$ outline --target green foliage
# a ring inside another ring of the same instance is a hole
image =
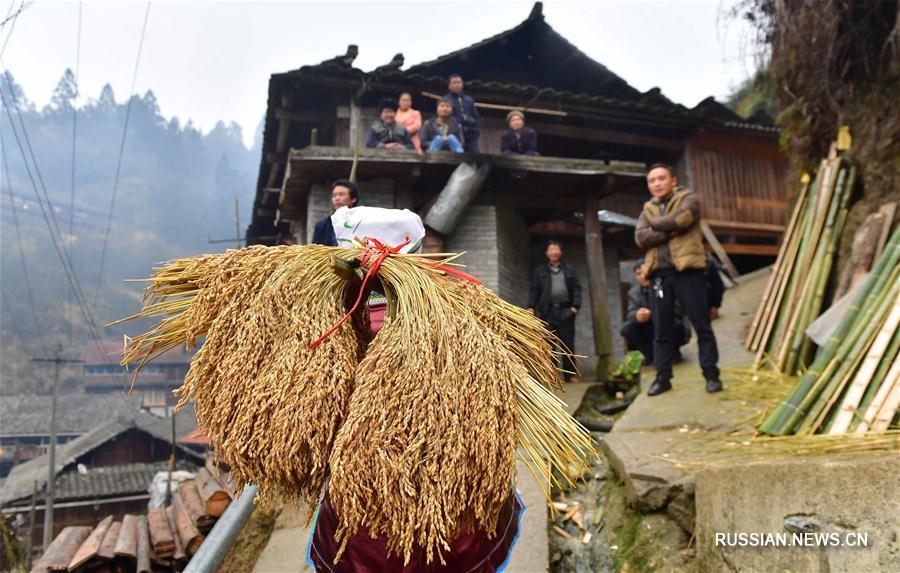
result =
[[[234,237],[234,201],[239,200],[242,213],[241,229],[247,227],[260,151],[244,147],[239,125],[219,123],[207,134],[199,132],[190,121],[183,125],[177,118],[164,119],[152,90],[133,100],[102,281],[98,289],[99,261],[106,228],[127,102],[117,102],[111,87],[106,85],[97,99],[81,94],[78,103],[74,200],[74,211],[70,209],[72,162],[72,100],[77,88],[72,73],[67,70],[54,92],[51,104],[38,112],[9,73],[0,77],[0,87],[11,106],[20,140],[24,139],[12,101],[18,106],[62,235],[96,323],[101,326],[132,312],[139,306],[143,285],[123,281],[148,276],[155,265],[163,260],[232,248],[233,243],[210,245],[207,239]],[[40,210],[18,145],[4,110],[0,130],[8,170],[4,168],[1,184],[2,224],[0,231],[0,282],[4,297],[1,341],[3,394],[47,391],[48,368],[30,363],[29,356],[42,355],[60,342],[67,356],[78,356],[90,341],[79,306],[75,304]],[[14,204],[37,317],[32,314],[12,212]],[[103,338],[121,339],[124,329],[104,329]],[[77,383],[77,368],[68,374]],[[70,216],[74,232],[69,234]],[[140,331],[140,323],[129,327]]]
[[[638,351],[630,351],[625,355],[620,363],[609,373],[610,379],[619,380],[624,380],[628,382],[632,382],[638,380],[640,376],[640,369],[644,357],[642,353]]]

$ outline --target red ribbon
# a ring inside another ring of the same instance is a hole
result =
[[[338,329],[343,323],[347,321],[358,308],[362,301],[366,286],[370,278],[376,275],[382,263],[387,257],[399,253],[401,249],[409,244],[411,240],[407,234],[405,241],[396,247],[391,247],[382,243],[377,239],[370,237],[365,238],[366,244],[359,258],[360,265],[364,266],[372,261],[365,274],[356,301],[350,310],[329,330],[309,345],[309,349],[315,348]],[[480,284],[478,279],[468,274],[446,265],[431,265],[436,269],[469,281]]]

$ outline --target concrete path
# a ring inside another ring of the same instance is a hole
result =
[[[275,528],[266,546],[258,558],[252,573],[311,573],[315,570],[306,563],[306,551],[311,529],[305,527],[306,513],[295,507],[286,506],[276,520]]]

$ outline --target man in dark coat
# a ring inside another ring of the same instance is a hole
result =
[[[650,281],[644,272],[642,266],[644,261],[640,260],[634,267],[636,283],[628,290],[628,303],[625,321],[620,329],[620,333],[626,341],[629,350],[638,350],[644,355],[644,365],[653,364],[653,343],[654,335]],[[684,318],[680,306],[676,301],[674,334],[676,349],[675,363],[682,360],[679,348],[690,340],[690,329]]]
[[[539,155],[537,148],[537,135],[535,131],[525,126],[523,113],[514,109],[507,116],[507,120],[509,129],[502,134],[501,139],[501,153],[528,155]]]
[[[357,185],[351,181],[342,179],[334,181],[331,186],[331,203],[334,211],[344,206],[351,207],[357,206],[359,202],[359,194]],[[320,219],[315,225],[311,243],[328,246],[337,246],[337,241],[332,224],[330,216]]]
[[[449,78],[448,87],[449,93],[444,96],[452,105],[454,118],[460,125],[463,131],[465,153],[479,153],[479,147],[478,142],[480,134],[480,117],[474,99],[463,93],[463,78],[458,74],[452,74]]]
[[[405,126],[398,124],[395,119],[397,105],[393,100],[385,99],[379,103],[380,119],[374,123],[370,129],[367,141],[366,148],[401,149],[413,150],[414,146]]]
[[[550,328],[567,348],[569,352],[574,352],[575,318],[581,305],[581,288],[573,265],[568,265],[562,261],[563,252],[559,241],[552,240],[547,243],[546,253],[547,262],[537,266],[534,270],[532,277],[528,307],[537,317],[548,323]],[[562,363],[563,377],[568,383],[577,381],[576,368],[572,356],[566,356]]]

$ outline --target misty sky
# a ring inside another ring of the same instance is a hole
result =
[[[389,61],[396,52],[404,53],[407,66],[433,58],[516,26],[529,15],[533,2],[154,2],[151,7],[135,91],[140,94],[153,88],[165,117],[176,115],[207,131],[219,120],[241,124],[246,144],[251,144],[255,127],[265,111],[268,76],[318,62],[344,52],[349,43],[359,44],[360,54],[354,65],[368,71]],[[642,91],[658,85],[669,98],[690,107],[711,94],[721,99],[753,73],[756,61],[751,29],[743,22],[729,17],[733,2],[637,1],[610,2],[544,2],[545,21],[576,46]],[[75,68],[79,2],[30,2],[17,21],[3,56],[4,69],[10,70],[33,102],[43,107],[66,67]],[[83,2],[79,78],[82,99],[97,97],[104,82],[112,83],[118,102],[128,95],[146,4],[142,2]],[[0,30],[0,46],[10,34],[10,23]],[[6,15],[12,4],[3,0],[0,15]]]

